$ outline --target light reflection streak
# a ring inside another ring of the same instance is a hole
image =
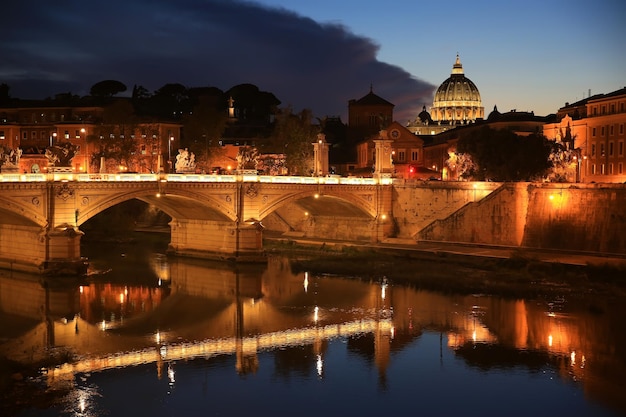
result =
[[[258,335],[241,339],[236,337],[201,341],[193,343],[174,344],[161,347],[157,349],[150,348],[100,357],[86,358],[73,363],[66,363],[57,367],[47,369],[45,373],[50,381],[64,380],[70,375],[77,373],[95,372],[110,369],[166,361],[188,360],[198,357],[209,357],[236,353],[238,346],[245,345],[249,349],[256,351],[273,349],[282,347],[307,345],[319,340],[328,340],[340,337],[348,337],[352,335],[379,332],[390,332],[393,327],[390,318],[380,320],[362,320],[344,323],[295,329]]]
[[[316,365],[317,373],[319,377],[322,377],[323,375],[323,360],[321,355],[319,353],[317,356]]]

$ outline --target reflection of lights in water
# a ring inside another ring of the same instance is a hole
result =
[[[160,254],[156,254],[150,261],[150,266],[153,271],[157,277],[159,286],[161,286],[164,281],[170,281],[170,275],[169,264],[167,261],[167,256]]]
[[[571,363],[573,365],[577,364],[576,363],[576,352],[574,351],[572,351],[570,355]]]
[[[308,283],[309,285],[308,278],[308,272],[305,272],[304,275],[304,285],[303,283],[305,293],[309,292],[308,291]]]
[[[119,296],[120,302],[122,305],[124,302],[125,295],[122,292]]]
[[[387,280],[386,277],[383,277],[383,279],[381,283],[381,297],[384,301],[386,297],[386,290],[388,286]]]
[[[551,347],[552,347],[553,343],[553,337],[551,333],[548,337],[548,346]]]
[[[104,319],[101,324],[101,328],[104,332],[106,329],[106,322]]]
[[[314,309],[314,320],[316,323],[319,319],[319,308],[317,305]]]
[[[226,339],[207,340],[195,343],[173,344],[161,348],[156,356],[154,347],[117,354],[113,356],[94,357],[46,369],[46,373],[48,380],[67,378],[71,374],[84,373],[151,363],[160,360],[172,361],[193,359],[193,358],[236,353],[242,344],[242,338],[233,337]],[[321,339],[330,339],[379,332],[391,332],[393,327],[390,319],[383,320],[360,320],[328,325],[320,327],[316,326],[269,333],[243,339],[243,343],[253,345],[259,350],[290,346],[301,346],[305,344],[312,344]]]
[[[79,291],[82,295],[83,291],[84,291],[83,286],[79,286]]]
[[[155,340],[158,345],[161,341],[161,339],[160,332],[157,331],[156,335],[155,333]]]
[[[395,327],[391,327],[390,331],[390,335],[391,339],[394,339],[395,335]]]
[[[319,353],[317,356],[316,367],[319,378],[320,377],[323,375],[323,360],[321,355]]]
[[[170,385],[173,385],[175,382],[175,372],[171,363],[169,363],[168,366],[168,370],[167,372]]]

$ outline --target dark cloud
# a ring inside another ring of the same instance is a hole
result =
[[[262,90],[274,92],[284,106],[291,105],[296,110],[311,108],[316,116],[347,114],[347,100],[362,98],[373,84],[375,93],[395,104],[395,119],[402,122],[415,117],[423,104],[431,101],[434,86],[420,80],[398,67],[377,60],[378,45],[371,40],[354,34],[338,24],[322,24],[282,9],[272,9],[250,2],[215,0],[146,0],[94,2],[65,1],[61,3],[23,0],[3,7],[5,27],[0,44],[0,81],[9,84],[12,97],[41,98],[64,92],[85,95],[92,85],[104,79],[116,79],[126,84],[130,91],[135,83],[153,91],[168,83],[180,83],[188,87],[214,86],[224,90],[241,83],[253,83]]]

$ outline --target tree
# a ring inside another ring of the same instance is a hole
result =
[[[5,83],[1,83],[3,84],[0,84],[0,103],[8,103],[10,100],[10,92],[9,94],[10,89],[9,85]]]
[[[113,103],[104,109],[102,122],[95,130],[95,135],[88,137],[88,141],[94,141],[98,143],[100,149],[92,155],[92,165],[99,166],[102,156],[110,164],[114,163],[116,167],[121,165],[129,168],[133,166],[137,155],[138,142],[134,137],[138,127],[137,119],[134,113],[133,107],[128,100],[118,100]]]
[[[111,97],[119,93],[127,90],[126,85],[119,81],[113,80],[105,80],[97,83],[92,86],[90,90],[90,95],[96,97]]]
[[[316,140],[319,132],[319,127],[312,124],[312,114],[310,110],[306,109],[297,114],[294,114],[291,107],[279,110],[276,119],[276,123],[274,131],[270,139],[271,145],[269,150],[279,154],[283,152],[286,156],[286,164],[290,174],[295,175],[309,175],[313,169],[313,144]]]
[[[519,136],[509,130],[499,130],[483,127],[461,136],[457,145],[457,154],[465,156],[469,155],[473,162],[461,168],[460,176],[477,180],[512,181],[529,181],[545,177],[552,166],[550,156],[553,149],[550,142],[543,135],[533,134],[526,136]]]
[[[225,129],[227,121],[227,115],[217,109],[209,98],[205,97],[198,97],[198,103],[190,114],[184,116],[183,121],[183,126],[185,137],[185,141],[189,147],[196,155],[197,167],[208,172],[213,164],[214,160],[223,154],[220,139]]]

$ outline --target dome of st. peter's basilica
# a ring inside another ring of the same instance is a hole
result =
[[[459,56],[457,55],[455,64],[453,66],[451,76],[443,82],[435,92],[431,114],[432,120],[436,122],[452,124],[462,124],[472,122],[478,119],[484,118],[484,109],[478,88],[470,79],[465,76]]]

